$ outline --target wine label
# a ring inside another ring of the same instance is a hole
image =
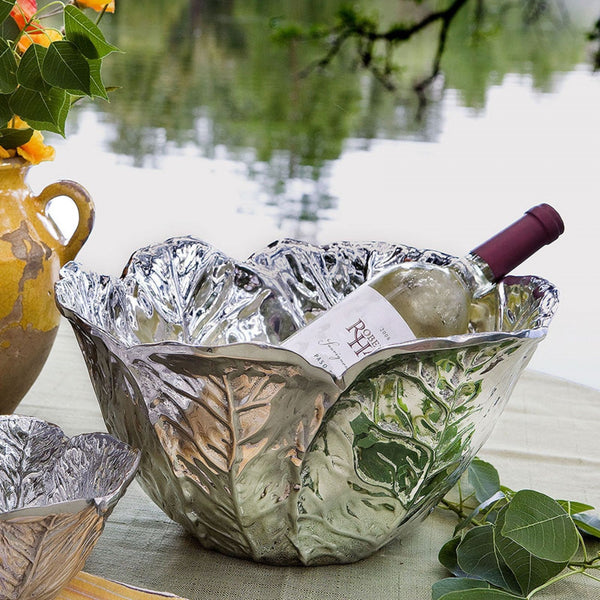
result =
[[[323,368],[336,376],[341,376],[347,368],[372,352],[389,345],[401,343],[416,338],[407,323],[385,297],[368,285],[363,285],[350,294],[343,300],[283,342],[282,347],[293,350],[304,357],[307,361]]]

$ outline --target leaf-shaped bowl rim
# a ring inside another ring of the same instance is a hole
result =
[[[73,323],[80,323],[100,337],[112,347],[126,353],[137,348],[176,348],[205,357],[216,356],[233,359],[251,359],[286,363],[300,366],[305,370],[326,375],[328,379],[337,379],[320,367],[313,365],[295,351],[265,342],[241,342],[219,345],[192,344],[174,340],[163,340],[128,344],[83,316],[73,307],[64,302],[62,288],[68,280],[98,277],[105,285],[118,286],[127,279],[127,267],[144,257],[155,255],[157,248],[172,247],[181,242],[211,246],[192,236],[180,236],[140,248],[132,254],[120,277],[102,275],[84,269],[80,263],[72,261],[61,268],[59,281],[55,284],[57,306],[62,314]],[[380,361],[395,355],[414,354],[519,339],[541,340],[547,335],[548,324],[527,329],[520,329],[513,331],[498,331],[478,332],[442,337],[418,339],[387,346],[368,355],[349,368],[337,381],[354,379],[353,375]],[[503,282],[512,285],[528,285],[532,289],[541,291],[541,296],[552,300],[542,318],[547,324],[553,318],[558,302],[557,288],[549,281],[534,275],[508,276]],[[423,255],[432,253],[444,261],[456,258],[446,253],[399,244],[391,245],[409,251],[414,251]],[[325,251],[335,244],[318,245],[285,239],[271,244],[267,248],[288,243],[298,244]],[[264,267],[252,260],[265,250],[252,254],[248,259],[242,261],[231,259],[239,267],[249,265]],[[361,248],[380,242],[335,242],[340,245],[348,244]]]

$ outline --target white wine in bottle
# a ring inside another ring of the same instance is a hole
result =
[[[470,310],[473,301],[491,291],[497,282],[539,249],[557,239],[564,230],[564,224],[559,214],[547,203],[532,208],[520,219],[463,257],[455,259],[445,266],[416,262],[406,262],[387,269],[355,290],[340,302],[285,340],[281,346],[296,351],[310,362],[327,370],[336,376],[341,376],[346,369],[368,354],[380,348],[418,338],[450,336],[469,332]]]

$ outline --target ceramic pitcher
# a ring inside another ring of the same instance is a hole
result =
[[[13,411],[34,382],[46,360],[57,332],[60,318],[54,300],[54,286],[61,266],[75,257],[87,239],[93,226],[94,208],[90,196],[83,187],[73,181],[61,181],[48,185],[36,197],[25,181],[30,164],[18,158],[0,161],[0,414],[9,414]],[[72,236],[67,241],[48,210],[51,199],[65,195],[75,203],[79,216],[78,224]]]

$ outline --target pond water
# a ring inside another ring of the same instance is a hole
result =
[[[125,52],[107,57],[103,75],[106,86],[119,86],[108,102],[80,102],[69,116],[67,139],[48,136],[58,152],[55,160],[31,171],[30,183],[34,190],[57,178],[72,178],[86,186],[96,200],[96,228],[77,260],[97,272],[117,275],[134,249],[178,235],[194,235],[241,259],[277,238],[292,237],[320,243],[336,240],[387,240],[463,254],[540,202],[554,204],[566,222],[566,234],[518,268],[517,274],[535,273],[552,281],[561,291],[561,308],[530,366],[535,369],[600,388],[598,249],[598,160],[600,156],[600,73],[593,72],[592,59],[598,45],[586,39],[600,13],[600,1],[546,2],[467,2],[450,25],[439,75],[427,90],[427,101],[422,103],[412,86],[431,73],[440,28],[427,28],[393,52],[395,70],[385,86],[372,71],[359,67],[355,43],[346,43],[324,69],[309,67],[327,54],[331,36],[315,40],[292,37],[291,32],[321,31],[335,23],[342,2],[282,1],[118,0],[117,12],[102,22],[107,37]],[[381,1],[359,3],[384,28],[397,21],[414,22],[447,3]],[[68,230],[73,221],[67,207],[57,204],[57,216]],[[534,7],[550,6],[551,11],[534,19]]]

